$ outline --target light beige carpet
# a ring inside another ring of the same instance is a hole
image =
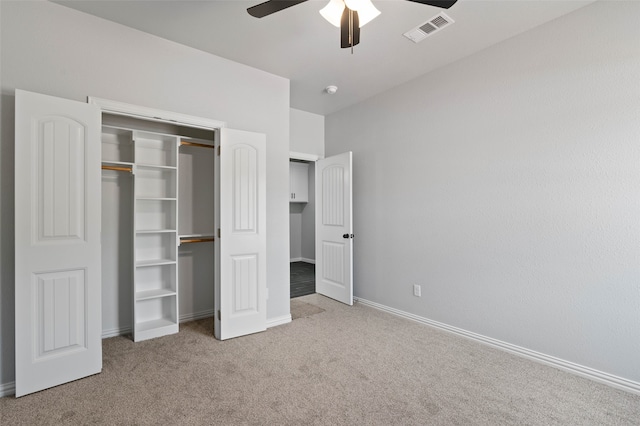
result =
[[[293,320],[301,318],[305,318],[319,313],[324,312],[324,309],[312,304],[304,302],[298,298],[290,300],[290,311],[292,319]]]
[[[158,425],[575,425],[639,425],[640,397],[458,337],[360,305],[349,307],[317,295],[309,295],[299,299],[323,311],[254,335],[221,342],[212,338],[212,320],[202,320],[182,325],[179,334],[138,343],[120,337],[104,340],[104,368],[101,374],[17,399],[10,397],[0,399],[0,425],[83,424]]]

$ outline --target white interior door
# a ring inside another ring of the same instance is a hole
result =
[[[353,241],[352,218],[352,152],[348,152],[316,161],[315,172],[316,221],[316,292],[349,305],[353,305]]]
[[[219,180],[219,224],[220,232],[217,247],[220,255],[219,276],[216,285],[215,299],[216,311],[214,331],[217,338],[222,340],[266,330],[266,135],[223,128],[220,135]]]
[[[15,314],[16,396],[24,395],[100,372],[102,367],[101,328],[101,262],[100,239],[101,219],[100,112],[97,106],[16,90],[15,203]]]

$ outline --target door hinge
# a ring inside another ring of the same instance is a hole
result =
[[[217,314],[218,320],[221,321],[221,311],[219,310],[218,309]]]
[[[221,152],[221,145],[219,145],[217,151],[217,155],[220,156]]]
[[[220,238],[221,238],[221,232],[219,227],[217,230],[217,237]]]

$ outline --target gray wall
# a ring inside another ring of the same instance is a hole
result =
[[[14,90],[18,88],[85,102],[88,95],[224,121],[232,128],[265,133],[268,145],[267,162],[267,219],[268,235],[267,284],[269,292],[267,319],[275,321],[289,316],[288,219],[289,87],[288,80],[147,34],[48,2],[19,2],[1,1],[0,5],[1,25],[1,110],[0,183],[0,297],[0,389],[14,379],[14,212]]]
[[[324,116],[292,108],[290,110],[290,151],[300,153],[315,155],[319,156],[320,158],[324,157],[324,126],[325,122]]]
[[[598,2],[326,118],[326,156],[352,149],[354,153],[354,210],[355,296],[364,299],[638,382],[640,378],[640,57],[640,2]],[[422,284],[422,298],[412,297],[412,284]],[[593,31],[606,23],[606,31]]]

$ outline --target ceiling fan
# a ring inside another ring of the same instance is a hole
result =
[[[372,5],[371,0],[331,0],[320,12],[322,16],[335,26],[340,28],[341,36],[341,48],[352,48],[360,42],[360,28],[381,13]],[[304,2],[308,0],[269,0],[260,4],[248,8],[247,11],[252,17],[261,18]],[[455,4],[458,0],[407,0],[414,2],[437,7],[447,9]]]

